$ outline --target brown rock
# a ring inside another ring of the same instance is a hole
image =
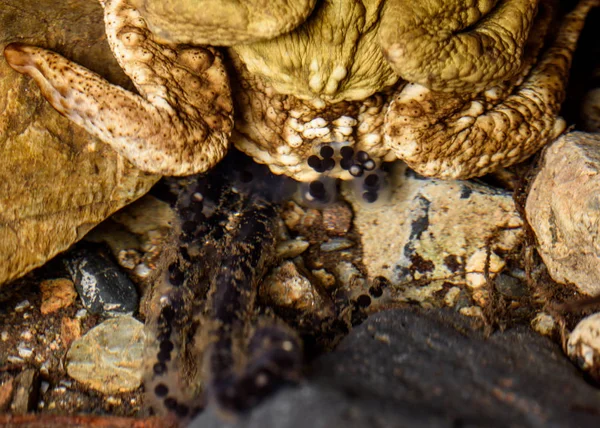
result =
[[[96,224],[118,209],[144,194],[159,177],[140,172],[111,149],[59,114],[43,99],[37,86],[31,79],[12,70],[2,57],[0,65],[0,156],[2,163],[0,170],[0,278],[0,285],[20,276],[40,265],[78,240]],[[15,0],[4,0],[0,9],[0,53],[8,43],[16,41],[33,44],[52,49],[108,78],[112,83],[129,86],[129,80],[122,72],[107,45],[101,7],[97,2],[83,1],[57,2],[53,0],[26,2]]]
[[[61,320],[61,338],[64,344],[65,348],[69,348],[72,342],[80,337],[81,337],[81,323],[79,319],[72,319],[68,317],[63,317]]]
[[[39,387],[39,377],[37,371],[33,369],[28,369],[18,374],[15,380],[16,386],[14,396],[11,405],[11,412],[15,414],[24,414],[34,409],[36,404]]]
[[[42,314],[46,315],[55,312],[60,309],[70,306],[75,301],[77,294],[73,282],[68,279],[61,278],[59,279],[46,280],[41,282],[40,287],[42,294],[42,301],[40,310]]]
[[[310,281],[306,277],[299,273],[294,263],[290,261],[285,261],[281,265],[273,270],[271,274],[264,280],[260,290],[261,298],[267,300],[273,305],[312,314],[322,319],[332,315],[329,307],[325,304],[324,300]]]
[[[305,215],[305,212],[299,205],[292,201],[287,201],[283,206],[281,217],[289,230],[295,230],[303,216]]]

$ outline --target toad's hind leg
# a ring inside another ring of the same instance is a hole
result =
[[[168,175],[186,175],[207,170],[224,156],[233,124],[231,92],[222,59],[216,49],[171,45],[157,42],[138,13],[122,0],[108,0],[104,3],[107,38],[117,60],[132,80],[141,95],[136,95],[108,82],[98,75],[49,50],[17,43],[7,45],[4,54],[10,66],[17,71],[31,76],[37,83],[43,94],[56,110],[111,146],[144,171]]]
[[[587,15],[592,7],[598,6],[600,0],[581,0],[573,11],[565,16],[554,41],[542,55],[538,62],[521,83],[514,87],[499,85],[477,95],[434,92],[415,84],[406,85],[391,103],[386,118],[385,130],[386,142],[397,157],[407,162],[411,168],[424,175],[445,178],[467,178],[483,175],[500,167],[510,166],[527,158],[556,137],[565,129],[565,123],[558,115],[564,97],[572,57]]]

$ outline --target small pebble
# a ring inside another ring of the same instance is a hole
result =
[[[77,319],[82,319],[87,317],[88,313],[86,309],[81,309],[76,312],[75,317]]]
[[[293,309],[311,312],[319,309],[322,304],[322,299],[316,289],[308,279],[299,273],[293,262],[289,261],[285,261],[278,267],[274,269],[265,279],[261,287],[261,295],[274,305],[281,307],[293,308]]]
[[[289,258],[293,258],[303,253],[309,246],[309,242],[296,238],[298,239],[289,240],[282,242],[277,245],[276,252],[277,257],[284,259]]]
[[[30,330],[26,330],[22,332],[21,331],[20,337],[21,337],[27,341],[31,340],[33,336],[32,332]]]
[[[70,347],[71,343],[75,340],[81,337],[81,323],[79,318],[72,319],[64,316],[61,320],[61,324],[60,328],[61,332],[61,338],[66,348]]]
[[[32,357],[34,352],[33,349],[23,342],[20,342],[17,347],[17,352],[20,357],[24,359],[27,359]]]
[[[14,310],[17,312],[21,312],[30,307],[31,306],[29,301],[27,300],[23,300],[15,306]]]
[[[153,271],[144,263],[141,263],[134,267],[134,272],[136,276],[143,279],[143,278],[147,278]]]
[[[321,244],[320,247],[321,251],[325,252],[329,252],[341,250],[349,248],[354,246],[354,242],[348,239],[342,238],[334,238],[330,240]]]
[[[478,318],[483,318],[483,312],[480,306],[469,306],[467,307],[463,307],[459,309],[459,313],[463,315]]]
[[[523,297],[527,295],[527,290],[523,282],[517,278],[500,272],[494,281],[496,290],[501,294],[506,297],[513,299],[517,299]]]
[[[129,316],[119,316],[105,321],[92,329],[80,338],[74,341],[67,354],[66,368],[68,375],[91,388],[106,394],[131,391],[139,387],[142,381],[144,365],[143,353],[145,337],[144,324]]]
[[[352,225],[352,212],[348,205],[341,203],[334,203],[323,208],[322,213],[323,225],[328,234],[342,236],[349,232]]]
[[[320,284],[326,288],[329,288],[335,285],[335,276],[324,269],[319,269],[317,270],[313,270],[312,273],[314,277],[318,280]]]
[[[554,331],[556,326],[556,322],[551,315],[544,312],[539,312],[531,322],[531,325],[534,330],[543,335],[550,336],[552,335]]]
[[[366,282],[364,278],[360,272],[352,263],[345,261],[340,261],[335,267],[335,273],[339,282],[343,284],[354,284],[354,288],[357,290],[360,290]]]
[[[73,304],[77,296],[76,290],[72,281],[68,279],[60,278],[61,279],[56,279],[41,281],[40,288],[42,295],[42,301],[40,310],[42,314],[46,315],[57,311],[60,309],[68,307]]]
[[[288,229],[295,230],[300,221],[305,214],[305,211],[299,205],[292,201],[287,201],[284,205],[281,217]]]

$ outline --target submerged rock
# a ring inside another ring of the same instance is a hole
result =
[[[466,426],[507,427],[547,427],[595,426],[600,417],[600,392],[588,384],[555,344],[525,327],[494,333],[487,339],[464,318],[449,310],[419,311],[406,309],[381,312],[372,316],[348,335],[333,352],[320,358],[313,364],[306,381],[299,387],[284,390],[235,423],[224,423],[210,410],[199,416],[192,427],[249,427],[277,426],[283,428],[312,426],[345,428],[371,426],[447,427]]]

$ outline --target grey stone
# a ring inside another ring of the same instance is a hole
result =
[[[318,427],[347,428],[371,426],[386,427],[574,427],[596,427],[600,416],[600,391],[589,385],[556,344],[524,327],[493,334],[487,339],[464,318],[450,310],[416,311],[407,309],[381,312],[372,316],[348,335],[333,352],[318,359],[313,365],[305,382],[297,388],[290,388],[282,391],[236,422],[221,422],[210,409],[196,418],[191,427],[253,427],[276,426],[282,428]]]
[[[120,316],[106,320],[73,342],[67,354],[66,370],[71,377],[93,389],[107,394],[131,391],[137,388],[141,385],[143,374],[143,350],[145,338],[144,324],[129,316]]]
[[[544,153],[540,169],[532,183],[526,205],[527,218],[537,238],[539,252],[553,279],[561,283],[572,282],[583,294],[596,295],[600,293],[600,235],[598,226],[600,222],[600,134],[588,134],[580,132],[574,132],[562,136],[548,147]]]
[[[119,266],[111,260],[104,254],[94,251],[84,249],[75,251],[66,261],[67,265],[83,304],[90,313],[108,315],[131,314],[138,308],[138,294],[135,286],[126,274],[120,270]]]

